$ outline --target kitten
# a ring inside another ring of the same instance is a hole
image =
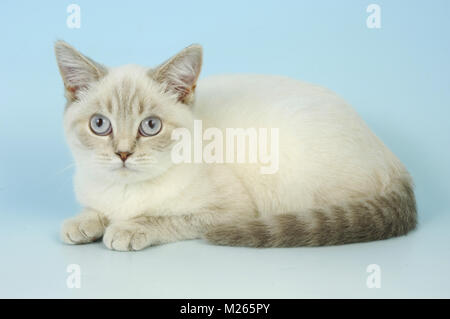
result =
[[[64,222],[62,229],[62,241],[71,244],[89,243],[101,238],[108,248],[122,251],[139,250],[149,246],[189,239],[204,238],[214,244],[235,246],[276,247],[332,245],[385,239],[406,234],[417,225],[416,207],[411,178],[404,166],[370,130],[347,103],[327,89],[283,77],[259,75],[232,75],[209,77],[197,83],[202,64],[202,48],[197,45],[189,46],[163,64],[151,69],[133,65],[108,68],[83,55],[62,40],[55,43],[57,61],[64,84],[67,102],[64,117],[65,134],[76,163],[74,186],[77,199],[85,209],[78,215]],[[279,128],[278,156],[280,169],[272,174],[260,174],[260,163],[173,163],[171,151],[177,141],[171,138],[176,129],[184,128],[192,132],[194,120],[201,120],[205,129],[214,127],[224,132],[229,128]]]

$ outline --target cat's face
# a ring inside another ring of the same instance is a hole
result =
[[[180,127],[191,128],[193,121],[190,105],[193,99],[193,93],[201,64],[201,48],[196,46],[188,48],[159,67],[152,69],[131,65],[112,69],[108,69],[83,56],[65,43],[57,42],[56,51],[59,67],[64,80],[68,102],[64,117],[64,124],[67,140],[74,156],[78,172],[94,178],[107,181],[128,183],[151,179],[165,173],[174,165],[171,160],[171,149],[174,142],[171,138],[172,130]]]

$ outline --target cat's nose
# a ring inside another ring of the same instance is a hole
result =
[[[118,155],[124,163],[126,161],[128,157],[132,155],[132,153],[128,152],[122,152],[118,151],[120,152],[116,152],[116,155]]]

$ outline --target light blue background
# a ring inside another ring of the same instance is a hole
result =
[[[419,1],[374,1],[381,6],[382,29],[366,28],[366,7],[373,1],[234,1],[194,1],[77,1],[81,8],[81,29],[69,29],[66,25],[68,1],[2,1],[0,5],[0,148],[0,297],[275,297],[450,297],[450,191],[450,0]],[[404,162],[415,179],[420,218],[419,229],[408,236],[380,242],[323,248],[259,249],[215,247],[198,240],[156,247],[133,253],[110,252],[100,243],[82,246],[67,246],[60,243],[58,235],[61,221],[79,211],[71,189],[72,160],[64,141],[61,121],[64,105],[63,88],[53,56],[53,41],[64,39],[99,62],[112,66],[128,63],[155,65],[191,43],[202,43],[205,54],[203,76],[216,73],[247,72],[286,75],[329,87],[348,100],[376,133]],[[71,263],[80,264],[82,272],[82,289],[66,288],[66,266]],[[368,290],[366,266],[377,263],[382,269],[382,288]]]

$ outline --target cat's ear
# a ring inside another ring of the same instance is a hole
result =
[[[179,101],[186,104],[190,104],[193,100],[196,83],[200,73],[202,64],[202,46],[195,44],[186,48],[155,69],[151,71],[150,75],[155,80],[166,85],[167,90],[176,95]]]
[[[85,88],[91,83],[97,81],[107,74],[107,68],[97,63],[79,52],[74,48],[62,40],[56,42],[54,48],[58,66],[63,80],[66,91],[66,97],[70,100],[75,100],[77,97],[77,93],[80,89]]]

